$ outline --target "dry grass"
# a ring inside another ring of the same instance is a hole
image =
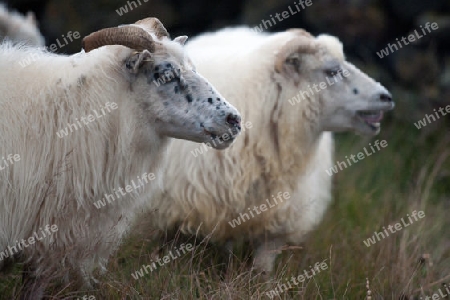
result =
[[[234,256],[229,256],[222,245],[212,245],[196,237],[187,238],[184,242],[195,244],[195,249],[135,281],[130,274],[148,263],[157,255],[160,247],[163,255],[173,246],[171,242],[165,243],[151,241],[156,233],[142,223],[125,242],[116,256],[111,259],[108,273],[102,276],[100,286],[95,291],[73,291],[70,286],[57,286],[48,291],[52,299],[76,299],[86,295],[95,295],[97,299],[270,299],[265,293],[310,268],[317,262],[326,261],[328,268],[301,284],[293,286],[273,299],[418,299],[430,296],[440,288],[445,291],[443,284],[450,282],[450,221],[448,217],[450,200],[450,135],[443,130],[430,134],[419,131],[411,124],[397,121],[384,126],[381,135],[376,138],[388,140],[388,147],[356,164],[338,173],[335,178],[334,201],[320,226],[311,234],[302,248],[285,248],[277,262],[274,277],[265,281],[260,276],[249,271],[248,245],[236,245]],[[368,247],[362,242],[384,226],[398,222],[414,210],[424,210],[426,217]],[[342,160],[345,155],[356,153],[369,143],[369,139],[341,133],[337,138],[337,150],[336,159]],[[20,287],[20,267],[16,266],[12,273],[0,276],[1,299],[15,299]]]

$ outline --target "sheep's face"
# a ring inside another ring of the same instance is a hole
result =
[[[374,135],[379,133],[383,113],[394,108],[394,103],[389,92],[380,84],[345,60],[341,43],[334,37],[322,35],[317,38],[304,34],[296,38],[287,49],[292,50],[284,55],[283,64],[279,68],[290,83],[291,88],[290,99],[291,104],[297,104],[304,101],[309,105],[297,105],[303,115],[315,122],[320,129],[326,131],[344,131],[348,130],[367,135]]]
[[[125,63],[127,68],[134,71],[136,75],[131,87],[133,93],[136,97],[144,120],[151,128],[155,128],[159,134],[174,138],[185,139],[197,142],[205,142],[217,149],[223,149],[229,146],[240,132],[240,125],[241,117],[239,113],[206,79],[196,72],[194,67],[182,48],[185,38],[181,37],[171,41],[165,41],[164,49],[160,49],[153,53],[146,52],[135,54]]]
[[[321,125],[324,130],[333,131],[353,130],[358,133],[368,135],[375,135],[379,133],[380,129],[380,123],[383,117],[384,112],[394,108],[394,103],[391,95],[382,85],[375,81],[350,63],[346,62],[338,63],[331,61],[331,65],[325,64],[322,71],[324,75],[329,82],[330,86],[324,90],[322,95],[323,105],[321,120]]]

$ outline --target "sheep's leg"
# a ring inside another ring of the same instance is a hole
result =
[[[44,298],[44,293],[46,288],[49,283],[47,279],[43,278],[37,278],[35,275],[35,271],[34,267],[31,263],[27,263],[24,267],[23,274],[22,273],[23,288],[20,296],[20,300],[38,300]]]
[[[234,242],[232,239],[228,239],[225,244],[224,247],[225,253],[228,257],[228,268],[231,268],[234,254],[233,251]]]
[[[254,255],[254,259],[253,264],[256,271],[260,272],[264,275],[270,275],[274,268],[274,264],[278,254],[282,254],[280,249],[285,243],[284,239],[278,238],[273,238],[266,240],[260,240],[256,242],[256,249]]]
[[[229,255],[229,258],[230,260],[233,255],[233,253],[234,241],[232,239],[228,239],[225,244],[224,247],[225,252]]]

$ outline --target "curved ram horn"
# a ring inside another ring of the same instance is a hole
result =
[[[83,49],[87,52],[105,45],[122,45],[138,51],[146,49],[150,52],[155,52],[155,43],[150,34],[143,29],[136,26],[127,26],[116,27],[110,28],[106,28],[90,34],[83,39],[82,44]]]
[[[167,37],[171,38],[170,37],[170,36],[166,29],[160,21],[159,19],[151,17],[138,21],[134,24],[139,25],[140,25],[149,31],[154,33],[158,38]]]

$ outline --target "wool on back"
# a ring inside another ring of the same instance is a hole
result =
[[[132,107],[127,98],[128,84],[121,76],[118,68],[124,55],[130,50],[120,46],[105,47],[86,54],[82,52],[72,56],[54,55],[43,50],[2,44],[0,48],[0,145],[0,158],[12,154],[19,154],[21,159],[0,172],[0,247],[1,251],[14,244],[16,240],[27,239],[42,226],[55,224],[60,228],[57,234],[24,250],[31,256],[41,254],[59,245],[59,251],[66,249],[66,253],[54,253],[52,260],[64,259],[78,267],[83,258],[97,262],[98,257],[90,257],[89,251],[103,246],[103,261],[114,249],[114,243],[120,239],[133,215],[133,208],[142,204],[139,195],[149,192],[155,185],[149,184],[126,195],[112,205],[108,205],[98,211],[92,203],[109,194],[113,194],[116,188],[123,187],[142,174],[153,172],[159,177],[155,169],[160,159],[161,139],[154,139],[154,151],[140,152],[133,146],[137,124],[133,117]],[[82,252],[78,246],[71,254],[71,243],[84,245]],[[34,60],[25,66],[18,63],[32,56]],[[86,124],[82,119],[94,114],[95,120]],[[116,103],[117,109],[107,108],[112,102]],[[57,135],[65,128],[68,135]]]

